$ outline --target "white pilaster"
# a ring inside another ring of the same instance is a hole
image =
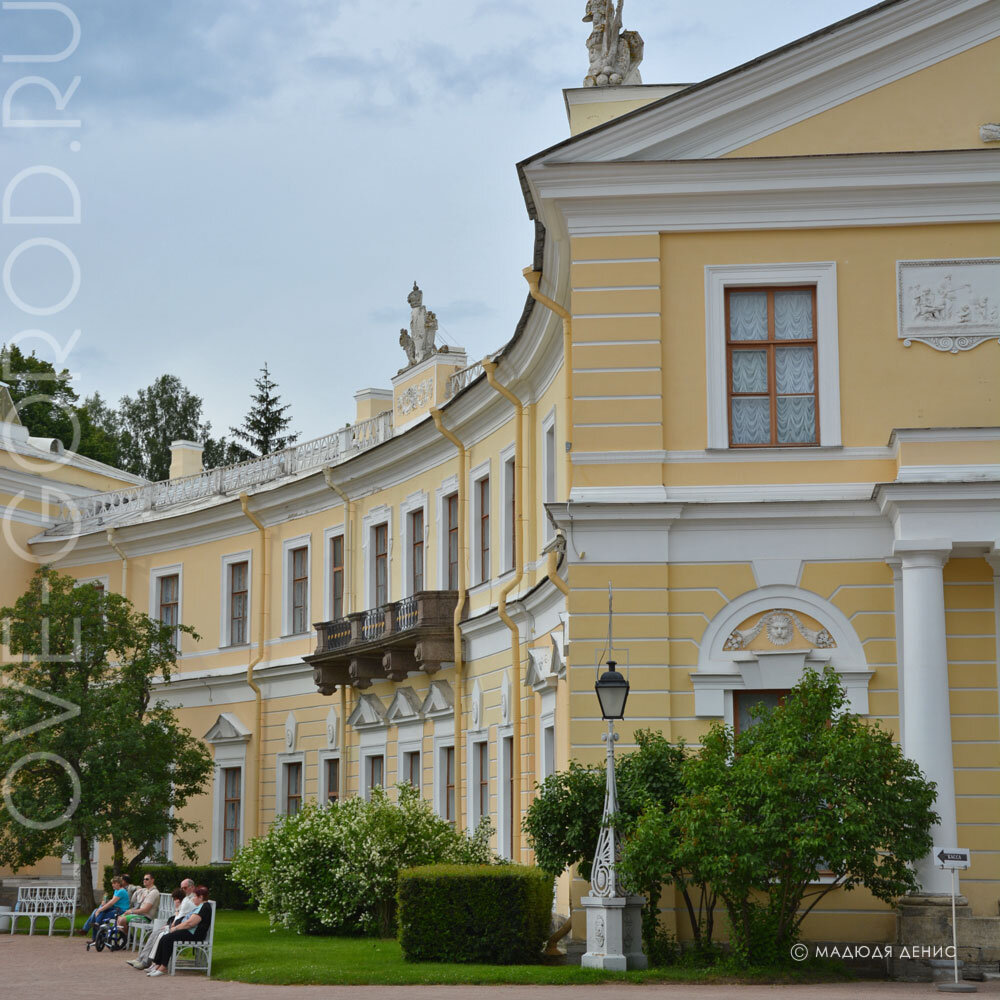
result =
[[[893,554],[900,559],[902,583],[902,672],[904,679],[901,698],[905,729],[904,751],[937,786],[936,810],[942,818],[932,830],[934,844],[958,844],[946,642],[943,567],[951,552],[951,541],[940,539],[896,540]],[[928,855],[917,864],[917,873],[924,893],[951,893],[951,874],[934,868],[932,855]]]

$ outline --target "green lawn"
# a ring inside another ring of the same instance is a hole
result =
[[[255,912],[222,911],[216,927],[212,978],[253,983],[278,984],[361,985],[426,984],[573,984],[612,981],[641,982],[676,981],[703,982],[815,982],[843,980],[848,977],[842,967],[834,963],[798,965],[787,970],[765,970],[736,977],[711,970],[683,968],[621,973],[604,973],[569,965],[534,965],[504,966],[406,962],[395,939],[340,938],[297,935],[286,931],[270,931],[266,918]]]

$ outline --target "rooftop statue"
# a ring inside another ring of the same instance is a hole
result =
[[[435,313],[426,309],[423,305],[423,293],[414,281],[413,289],[408,296],[408,302],[411,308],[410,330],[408,334],[405,328],[400,331],[399,342],[406,352],[409,367],[424,361],[435,353],[435,338],[438,328],[438,323]]]
[[[616,8],[614,0],[588,0],[583,22],[593,22],[593,30],[586,43],[589,54],[589,71],[584,80],[584,87],[599,86],[640,85],[642,82],[638,67],[643,57],[644,42],[637,31],[622,31],[622,11],[624,0],[618,0]]]

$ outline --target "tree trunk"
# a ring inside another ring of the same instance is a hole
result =
[[[79,869],[80,875],[80,910],[88,915],[95,909],[97,904],[94,893],[92,865],[90,855],[90,844],[88,838],[82,835],[79,839],[81,845]]]
[[[122,874],[125,869],[124,850],[124,844],[120,837],[112,836],[113,855],[112,862],[114,875]]]

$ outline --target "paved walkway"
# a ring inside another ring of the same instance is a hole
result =
[[[692,997],[696,1000],[806,1000],[860,1000],[942,996],[933,985],[871,982],[807,986],[718,986],[696,985],[646,986],[620,984],[557,986],[267,986],[205,980],[202,974],[187,973],[150,980],[125,964],[125,953],[85,953],[83,940],[78,936],[73,938],[0,934],[0,994],[6,997],[38,997],[50,1000],[134,1000],[137,994],[148,1000],[157,996],[172,1000],[381,1000],[581,1000],[644,1000],[661,997],[670,1000]],[[1000,980],[977,984],[981,994],[1000,998]]]

